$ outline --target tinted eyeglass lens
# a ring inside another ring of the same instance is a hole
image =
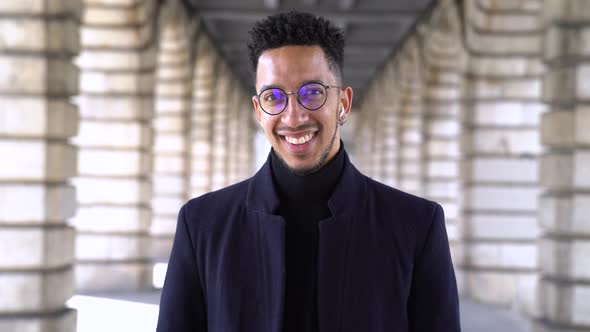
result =
[[[311,83],[303,85],[299,90],[298,93],[299,100],[302,105],[306,108],[311,110],[315,110],[319,108],[323,105],[326,100],[326,88],[320,84],[316,83]]]
[[[260,96],[260,102],[263,109],[267,112],[273,114],[277,114],[281,112],[285,107],[287,101],[287,97],[284,91],[274,88],[264,90]]]

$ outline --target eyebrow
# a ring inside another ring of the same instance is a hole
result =
[[[319,79],[312,79],[310,80],[304,81],[299,84],[297,89],[298,89],[302,86],[309,83],[320,83],[325,85],[329,85],[323,81]],[[268,84],[270,85],[264,85],[260,87],[260,92],[261,92],[267,89],[274,88],[278,88],[286,91],[285,89],[277,85],[273,84]]]
[[[272,88],[280,88],[279,86],[271,84],[272,85],[265,85],[261,86],[260,90],[261,92],[267,89]]]

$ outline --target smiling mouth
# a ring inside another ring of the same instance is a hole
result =
[[[300,145],[304,144],[308,142],[315,136],[315,131],[314,133],[310,133],[300,137],[286,136],[281,136],[289,143],[295,145]]]

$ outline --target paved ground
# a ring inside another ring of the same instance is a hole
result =
[[[499,307],[479,304],[467,299],[461,298],[461,323],[463,332],[521,332],[525,331],[525,321],[515,312]]]
[[[142,293],[114,294],[92,294],[85,296],[78,296],[70,301],[70,306],[78,308],[78,332],[108,331],[113,332],[119,331],[124,331],[123,326],[116,323],[120,314],[128,325],[136,327],[143,326],[142,331],[151,332],[155,331],[155,323],[157,319],[157,306],[159,302],[160,292],[144,292]],[[461,299],[461,319],[463,332],[524,332],[525,321],[515,313],[503,308],[479,304],[467,299]]]

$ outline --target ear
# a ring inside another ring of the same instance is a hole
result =
[[[252,101],[256,115],[256,117],[260,126],[262,126],[262,110],[260,109],[257,96],[253,96],[252,99]]]
[[[352,105],[353,91],[351,87],[347,87],[341,91],[340,96],[340,100],[341,104],[345,111],[344,114],[346,118],[349,114],[351,110]]]

